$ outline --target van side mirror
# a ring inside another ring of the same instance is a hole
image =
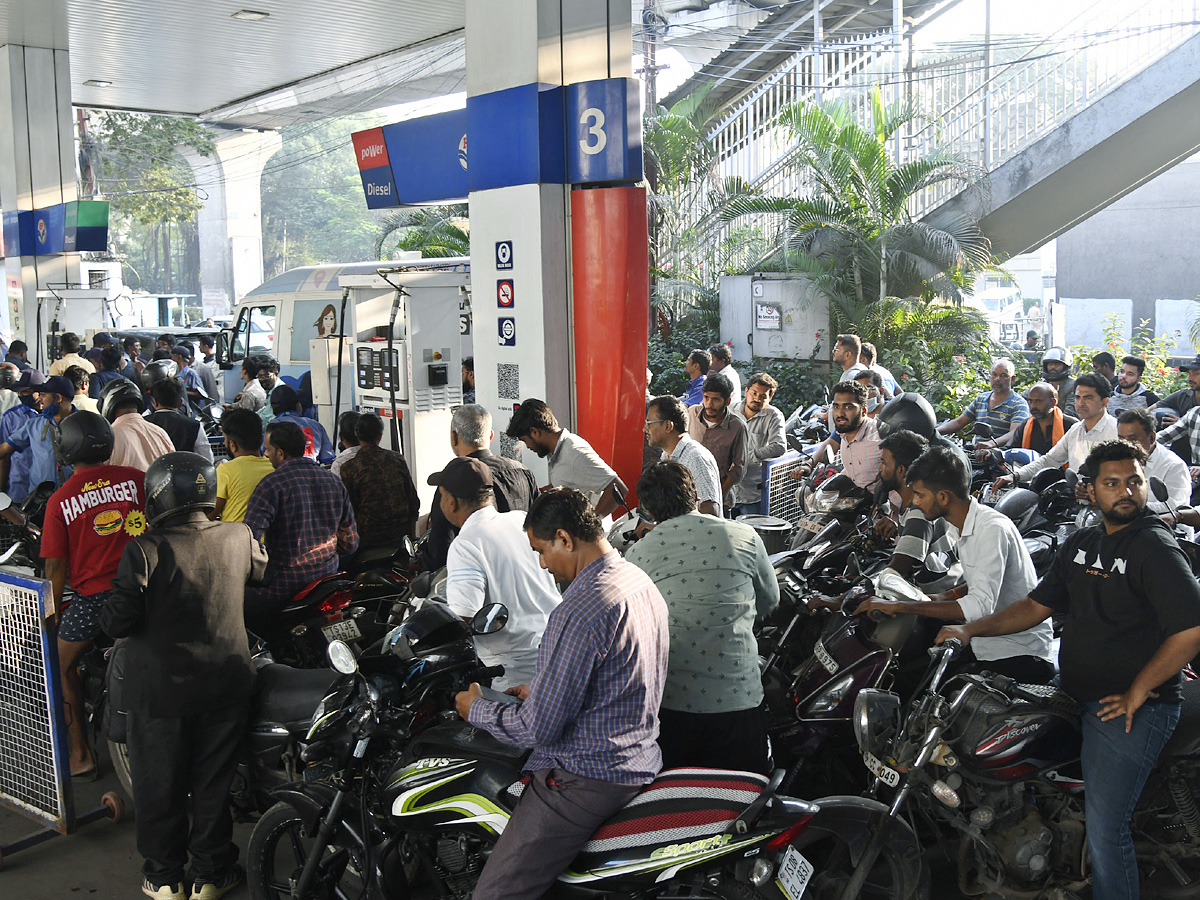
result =
[[[215,354],[219,368],[223,370],[229,370],[233,368],[233,364],[229,358],[229,350],[232,333],[232,329],[223,329],[216,334],[216,343]]]

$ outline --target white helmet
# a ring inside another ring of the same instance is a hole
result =
[[[1073,361],[1072,355],[1068,349],[1056,346],[1050,348],[1043,354],[1041,362],[1043,378],[1050,381],[1061,381],[1068,377],[1069,371]],[[1065,367],[1061,373],[1053,374],[1046,371],[1046,362],[1061,362]]]

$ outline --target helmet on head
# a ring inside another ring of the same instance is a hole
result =
[[[156,525],[168,516],[183,511],[215,508],[217,496],[217,481],[215,466],[197,453],[183,451],[164,454],[151,464],[145,475],[146,515],[150,525]]]
[[[64,418],[61,424],[57,439],[57,458],[62,465],[73,465],[77,463],[102,463],[108,460],[112,453],[114,441],[112,429],[108,421],[102,416],[91,411],[79,410]]]
[[[124,378],[111,380],[101,391],[99,399],[101,414],[110,423],[116,420],[116,412],[121,406],[136,405],[140,413],[144,407],[142,391],[131,381]]]
[[[13,389],[21,374],[19,368],[13,363],[5,362],[0,364],[0,389]]]
[[[930,403],[921,395],[909,391],[898,395],[886,404],[876,417],[876,421],[880,437],[885,437],[896,431],[905,430],[912,432],[928,440],[934,433],[936,425],[936,416]]]
[[[148,392],[155,383],[175,376],[178,371],[178,367],[172,359],[157,359],[146,364],[140,376],[141,384],[144,391]]]
[[[426,602],[406,619],[404,623],[391,631],[383,643],[390,651],[406,662],[422,661],[424,665],[412,672],[422,677],[450,668],[476,663],[475,647],[468,626],[444,604],[436,602]]]
[[[1065,380],[1069,375],[1069,371],[1073,361],[1073,357],[1069,350],[1061,347],[1052,347],[1043,354],[1041,361],[1042,375],[1045,380],[1053,382]],[[1047,371],[1047,362],[1058,362],[1063,364],[1065,368],[1061,372],[1053,374]]]

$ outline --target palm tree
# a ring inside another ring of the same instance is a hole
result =
[[[405,209],[387,215],[380,221],[380,231],[375,240],[374,248],[376,259],[384,259],[385,245],[394,240],[394,251],[421,251],[423,258],[436,258],[469,256],[469,228],[467,203]]]
[[[765,214],[780,221],[781,226],[773,253],[776,259],[807,271],[821,281],[821,288],[850,319],[861,318],[867,306],[892,296],[961,299],[970,272],[991,266],[990,243],[974,220],[957,214],[924,221],[911,217],[909,201],[926,189],[947,182],[980,189],[985,183],[983,173],[958,155],[941,150],[898,164],[889,145],[902,127],[917,118],[911,106],[889,112],[877,87],[872,94],[872,125],[869,129],[853,121],[845,106],[822,106],[802,101],[784,109],[779,121],[796,142],[796,158],[808,190],[798,197],[739,197],[731,200],[722,215],[727,219]]]

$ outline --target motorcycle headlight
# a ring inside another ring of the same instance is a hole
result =
[[[895,693],[872,688],[863,688],[856,696],[852,721],[856,741],[861,751],[870,751],[878,755],[879,745],[885,736],[894,732],[899,723],[900,707],[900,697]]]
[[[855,673],[851,671],[831,684],[821,692],[808,704],[806,714],[822,714],[830,712],[837,708],[848,693],[854,682]]]
[[[828,513],[852,510],[858,501],[852,497],[844,497],[832,492],[823,492],[817,491],[812,500],[812,508],[814,512]]]

